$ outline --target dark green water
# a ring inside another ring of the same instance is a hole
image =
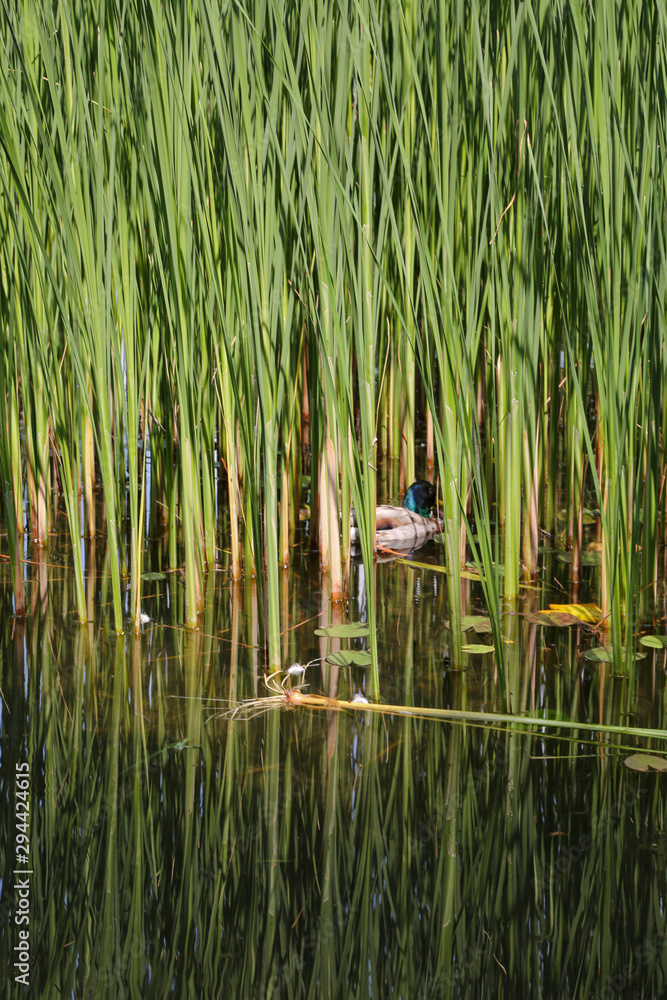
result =
[[[103,553],[88,554],[91,623],[74,625],[73,580],[65,560],[49,551],[41,559],[27,548],[28,618],[13,618],[8,566],[2,564],[1,678],[0,959],[7,997],[376,997],[380,998],[659,997],[667,995],[667,841],[664,823],[665,775],[633,772],[623,762],[643,740],[587,732],[586,721],[665,727],[665,654],[648,651],[632,686],[581,655],[599,640],[584,629],[546,629],[523,617],[555,600],[560,586],[531,592],[505,616],[512,711],[583,721],[581,731],[525,732],[398,716],[281,708],[269,701],[230,720],[227,710],[265,694],[260,598],[251,583],[234,589],[224,573],[210,574],[206,613],[198,633],[184,631],[182,581],[177,573],[147,582],[144,609],[151,619],[139,637],[112,635]],[[390,562],[377,567],[382,698],[386,703],[499,711],[500,705],[493,655],[471,655],[466,671],[449,669],[445,577],[433,568]],[[333,615],[314,560],[303,554],[281,587],[285,665],[323,658],[334,642],[313,633]],[[308,691],[345,699],[369,689],[365,670],[315,664],[307,669]],[[28,930],[29,988],[15,981],[20,929]],[[355,571],[348,615],[357,621],[364,611],[362,573]],[[463,605],[468,614],[484,612],[477,585],[467,581]],[[566,586],[567,565],[545,558],[545,576]],[[26,833],[30,866],[15,864],[22,829]],[[422,563],[442,561],[433,545],[415,557]],[[594,598],[595,567],[577,597]]]

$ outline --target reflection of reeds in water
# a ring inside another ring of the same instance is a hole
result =
[[[415,476],[415,435],[423,417],[437,453],[446,530],[444,543],[450,616],[460,618],[460,567],[468,553],[482,566],[498,661],[503,658],[499,606],[536,577],[540,527],[564,533],[559,545],[572,549],[572,582],[582,579],[587,509],[599,519],[602,599],[617,665],[631,648],[634,621],[653,616],[664,518],[663,401],[666,369],[660,137],[664,131],[664,50],[659,5],[599,3],[584,15],[571,2],[519,5],[499,21],[490,3],[453,15],[446,4],[333,6],[252,3],[247,10],[191,1],[173,11],[150,2],[126,15],[115,3],[97,7],[74,0],[45,11],[7,8],[2,30],[0,243],[3,247],[0,468],[17,612],[23,610],[20,534],[28,526],[36,546],[44,545],[54,518],[53,490],[61,492],[73,542],[78,617],[88,617],[79,536],[104,529],[114,627],[121,632],[127,608],[138,630],[146,533],[167,533],[170,569],[184,566],[186,624],[199,622],[211,570],[259,576],[269,662],[280,666],[279,565],[290,559],[306,470],[323,565],[334,602],[345,594],[350,502],[359,516],[371,619],[375,613],[373,561],[378,443],[401,458],[401,485]],[[564,521],[555,509],[558,469],[566,482]],[[461,644],[453,634],[451,658],[462,663]],[[105,517],[92,517],[100,486]],[[302,468],[305,438],[310,444],[310,467]],[[24,526],[22,467],[28,487]]]
[[[236,587],[231,600],[212,600],[207,628],[195,634],[157,624],[140,638],[106,637],[97,630],[63,630],[37,608],[28,631],[2,624],[2,689],[8,711],[2,732],[3,771],[27,758],[32,776],[31,818],[33,987],[40,995],[117,996],[132,989],[157,997],[187,986],[199,995],[380,996],[389,981],[399,996],[527,995],[537,982],[547,996],[563,982],[599,995],[622,975],[640,995],[662,995],[665,922],[660,903],[667,887],[661,853],[663,812],[658,776],[632,773],[622,765],[624,737],[609,728],[605,739],[583,721],[569,740],[553,726],[529,735],[511,720],[499,731],[411,716],[373,714],[371,705],[273,712],[250,719],[203,719],[216,698],[235,705],[254,697],[252,595]],[[440,656],[420,648],[420,619],[428,607],[415,608],[415,590],[426,600],[429,573],[406,570],[414,590],[401,609],[401,643],[412,655],[392,657],[415,701],[428,693],[433,709],[477,703],[476,685],[487,688],[477,671],[453,672],[445,691]],[[539,677],[547,673],[544,646],[532,641],[537,626],[515,619],[509,676],[517,712],[537,707],[520,663]],[[579,667],[575,645],[559,647],[560,673],[550,672],[544,712],[587,710],[575,693]],[[347,702],[348,673],[313,663],[306,673],[312,694]],[[290,633],[288,659],[304,660],[313,636]],[[588,714],[610,713],[611,698],[600,696],[596,681]],[[0,935],[0,960],[10,968],[12,928]],[[664,726],[661,688],[644,692],[658,706],[653,725]],[[0,818],[2,843],[13,843],[9,807]],[[384,629],[396,625],[385,610]]]

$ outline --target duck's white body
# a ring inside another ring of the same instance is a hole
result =
[[[443,521],[435,518],[428,518],[404,508],[390,505],[381,505],[376,508],[376,535],[378,551],[410,552],[422,546],[435,535],[443,531]],[[351,528],[350,539],[352,546],[359,544],[359,531],[356,525],[356,517],[353,509],[351,517]]]

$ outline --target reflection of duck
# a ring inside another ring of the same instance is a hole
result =
[[[435,503],[436,495],[434,487],[430,482],[422,480],[414,483],[407,490],[401,507],[390,505],[381,505],[376,508],[376,537],[378,550],[391,550],[403,552],[410,552],[420,547],[436,534],[443,530],[443,523],[441,519],[429,517]],[[358,545],[359,536],[354,509],[351,516],[351,530],[350,539],[353,546]]]

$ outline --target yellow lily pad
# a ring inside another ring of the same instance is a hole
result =
[[[601,609],[594,604],[549,604],[549,610],[552,611],[566,613],[587,624],[597,624],[600,620],[602,615]]]

